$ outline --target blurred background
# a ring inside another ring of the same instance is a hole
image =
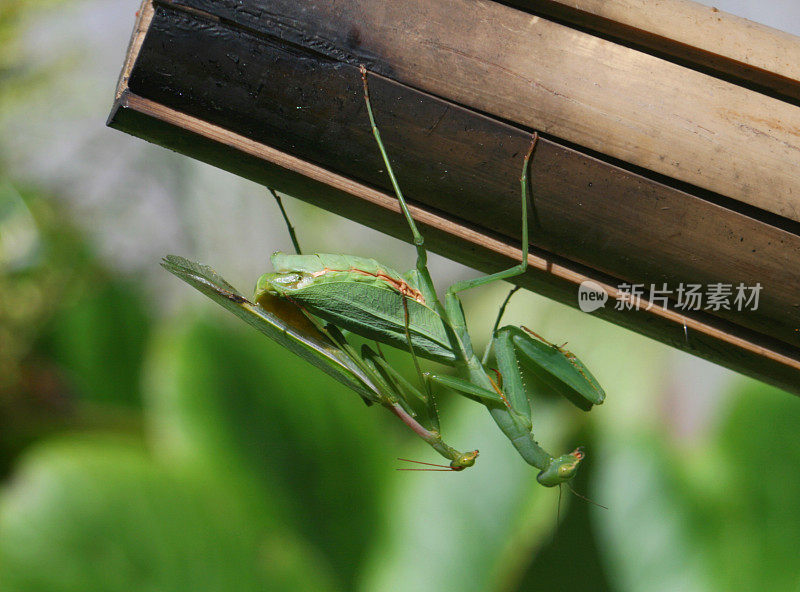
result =
[[[442,396],[443,431],[458,448],[482,450],[477,466],[460,474],[398,472],[397,456],[438,462],[433,452],[382,409],[368,408],[350,392],[292,356],[159,268],[160,257],[171,252],[210,264],[246,294],[268,265],[268,255],[291,245],[273,202],[254,184],[104,127],[139,0],[0,0],[0,591],[403,590],[478,591],[535,590],[800,590],[800,437],[800,402],[796,398],[532,294],[517,295],[505,320],[528,325],[556,342],[567,341],[607,389],[607,402],[587,415],[560,401],[536,401],[535,431],[549,450],[564,451],[583,443],[590,454],[574,488],[610,509],[603,510],[565,492],[558,512],[558,490],[542,489],[481,406]],[[307,251],[339,252],[345,235],[354,254],[373,256],[398,269],[413,265],[412,247],[291,199],[286,206]],[[800,35],[800,6],[794,1],[714,0],[717,7]],[[505,285],[466,292],[465,305],[479,347],[485,341]],[[440,287],[477,273],[436,257],[431,268]],[[412,370],[401,354],[396,365]]]

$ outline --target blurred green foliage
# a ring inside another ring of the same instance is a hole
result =
[[[263,590],[267,584],[270,590],[332,589],[323,569],[307,569],[318,562],[313,554],[276,515],[275,509],[265,505],[255,506],[240,495],[236,480],[221,480],[209,473],[170,470],[157,462],[137,443],[106,436],[96,435],[50,440],[27,455],[12,486],[5,492],[0,519],[4,590],[124,591],[135,590]]]
[[[477,466],[460,474],[398,472],[397,457],[432,460],[430,450],[384,410],[366,407],[361,400],[165,274],[161,283],[128,270],[101,252],[83,213],[61,195],[61,185],[19,181],[8,169],[0,149],[0,588],[1,592],[243,590],[484,591],[543,590],[698,591],[766,589],[779,592],[799,589],[800,482],[799,401],[787,394],[740,377],[732,378],[710,408],[700,374],[689,374],[667,348],[538,297],[520,294],[508,314],[554,339],[567,340],[607,389],[607,403],[585,416],[561,401],[534,402],[536,435],[553,450],[585,443],[590,454],[574,487],[610,509],[590,505],[564,489],[559,518],[557,490],[542,489],[482,408],[451,395],[442,395],[443,430],[455,446],[482,450]],[[47,85],[47,74],[19,60],[20,23],[40,8],[57,6],[58,0],[0,3],[0,109],[24,102],[26,84]],[[500,286],[467,294],[465,304],[476,336],[488,329],[503,291]],[[186,217],[186,234],[200,242],[200,219],[218,219],[218,211],[197,214],[185,196],[175,195],[175,211]],[[162,161],[161,153],[141,159],[150,172]],[[99,144],[76,158],[88,161],[106,148]],[[109,220],[123,211],[109,194]],[[313,237],[315,228],[295,219],[300,232]],[[397,365],[411,368],[404,354],[396,353]],[[185,174],[169,188],[180,193]]]
[[[482,449],[480,463],[462,474],[397,473],[395,457],[428,458],[430,452],[386,412],[366,406],[349,391],[194,295],[194,305],[164,318],[141,285],[103,268],[50,200],[6,186],[5,229],[13,219],[34,222],[37,242],[14,266],[6,256],[2,276],[2,334],[17,346],[3,349],[4,381],[0,395],[2,451],[7,476],[0,497],[0,577],[3,591],[132,590],[524,590],[544,587],[562,590],[710,590],[795,589],[800,571],[795,541],[800,526],[798,466],[800,411],[796,399],[751,381],[740,381],[708,427],[693,439],[680,438],[658,408],[670,402],[663,387],[664,351],[660,346],[539,299],[541,310],[523,309],[548,329],[557,309],[562,332],[581,335],[590,362],[610,394],[608,404],[585,416],[558,402],[536,401],[536,432],[556,449],[584,441],[590,449],[589,462],[574,487],[611,507],[604,511],[564,492],[557,529],[557,492],[540,487],[479,406],[445,397],[444,428],[453,441]],[[493,293],[480,314],[489,323]]]

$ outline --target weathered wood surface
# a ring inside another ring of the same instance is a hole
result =
[[[677,65],[497,3],[468,0],[350,0],[346,2],[279,0],[170,0],[166,3],[202,11],[257,32],[272,35],[352,63],[361,62],[397,81],[491,115],[551,134],[576,144],[797,221],[800,217],[797,193],[800,182],[800,108]]]
[[[800,101],[800,38],[780,30],[688,0],[530,0],[502,0],[506,4],[598,34],[627,45],[640,48],[666,58],[761,90],[796,101]]]
[[[398,215],[368,126],[355,65],[362,58],[345,47],[338,49],[296,18],[266,19],[258,28],[177,7],[172,3],[159,3],[155,14],[143,7],[145,38],[137,37],[136,55],[123,72],[120,95],[111,124],[407,239],[407,231]],[[607,285],[612,296],[619,281],[642,283],[762,283],[760,310],[749,314],[726,311],[678,314],[655,306],[647,312],[603,310],[599,316],[798,393],[800,366],[796,327],[800,327],[800,256],[797,223],[741,206],[735,200],[682,186],[632,166],[627,170],[547,135],[537,150],[532,169],[535,207],[532,270],[519,283],[574,306],[578,283],[588,277]],[[509,265],[507,257],[518,256],[519,171],[530,132],[379,76],[370,77],[379,124],[403,186],[425,222],[434,249],[475,268],[490,271]],[[380,65],[382,59],[372,54],[371,63]],[[349,44],[360,45],[354,32]]]

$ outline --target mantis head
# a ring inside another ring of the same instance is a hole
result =
[[[258,279],[254,298],[257,303],[264,294],[269,294],[282,297],[291,296],[293,292],[312,282],[314,277],[325,270],[325,262],[321,261],[319,255],[304,256],[300,255],[292,255],[280,252],[275,252],[270,259],[275,272],[262,274]]]
[[[576,473],[580,462],[586,457],[583,449],[579,447],[572,452],[551,460],[550,465],[537,475],[537,481],[542,485],[548,487],[553,487],[571,479]]]
[[[455,471],[460,471],[466,468],[474,466],[475,461],[479,454],[479,450],[475,450],[470,452],[464,453],[455,459],[450,463],[450,468]]]
[[[289,289],[296,288],[298,284],[304,277],[301,273],[266,273],[259,277],[256,287],[254,299],[257,303],[263,295],[268,294],[286,296]]]

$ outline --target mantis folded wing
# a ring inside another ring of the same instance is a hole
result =
[[[372,259],[337,254],[291,255],[278,252],[270,258],[275,272],[262,275],[257,284],[255,301],[267,294],[272,294],[298,302],[314,314],[338,326],[367,338],[403,349],[407,347],[406,326],[409,331],[412,345],[417,355],[445,363],[453,363],[455,359],[444,318],[429,305],[414,276],[402,275]]]

